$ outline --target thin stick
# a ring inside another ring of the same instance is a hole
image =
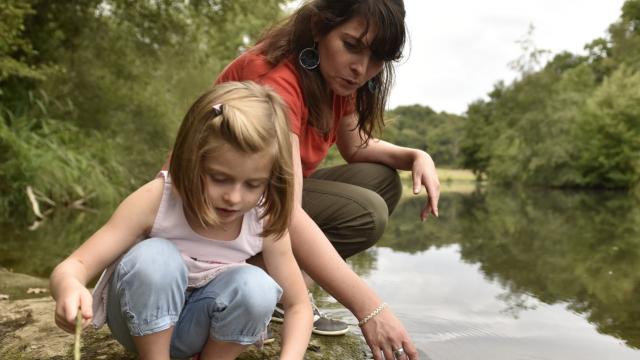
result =
[[[26,190],[27,196],[32,206],[32,209],[37,218],[41,219],[44,218],[40,210],[39,204],[38,202],[31,186],[27,186]]]
[[[80,308],[79,307],[76,319],[75,344],[74,342],[74,360],[80,360],[80,346],[82,326],[82,316]]]

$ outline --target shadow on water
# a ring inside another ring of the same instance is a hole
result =
[[[517,318],[519,312],[529,309],[526,299],[532,296],[549,305],[563,303],[572,311],[584,317],[602,333],[614,336],[632,348],[640,349],[640,229],[640,201],[617,192],[571,192],[555,190],[534,190],[520,191],[490,188],[486,191],[469,194],[444,194],[440,202],[441,218],[425,224],[416,220],[424,200],[416,198],[403,202],[392,216],[392,220],[379,246],[411,254],[452,245],[458,246],[462,261],[479,266],[479,270],[487,280],[499,283],[506,291],[500,298],[507,306],[507,311]]]

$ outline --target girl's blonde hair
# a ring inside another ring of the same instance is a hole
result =
[[[251,154],[267,150],[272,151],[274,160],[270,178],[260,204],[264,208],[260,217],[268,219],[260,236],[283,235],[289,224],[293,203],[293,177],[291,145],[284,104],[275,92],[252,82],[229,82],[217,85],[198,98],[184,117],[175,142],[169,166],[169,171],[175,188],[182,200],[185,211],[200,221],[204,227],[218,224],[219,220],[214,211],[214,206],[206,195],[206,178],[205,163],[207,159],[218,154],[226,143],[239,151]]]

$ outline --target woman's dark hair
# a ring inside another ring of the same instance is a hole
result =
[[[384,127],[383,115],[390,88],[393,82],[393,69],[392,62],[401,59],[406,37],[404,0],[313,0],[305,3],[294,13],[283,21],[267,31],[258,42],[262,46],[261,50],[272,64],[276,64],[287,58],[295,57],[294,63],[299,72],[306,104],[309,110],[309,123],[326,135],[330,132],[332,124],[332,113],[326,114],[323,105],[327,103],[330,95],[325,82],[319,71],[308,71],[302,68],[297,60],[298,53],[305,48],[312,47],[314,43],[314,35],[311,25],[317,35],[324,36],[337,27],[356,17],[362,17],[366,23],[362,38],[366,36],[370,27],[376,29],[375,36],[369,45],[373,56],[385,62],[382,71],[373,78],[377,89],[372,93],[366,84],[357,90],[355,105],[358,116],[358,127],[362,133],[364,143]]]

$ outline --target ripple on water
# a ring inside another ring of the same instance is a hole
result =
[[[437,360],[476,360],[480,359],[505,360],[581,360],[589,359],[598,360],[607,360],[638,359],[638,354],[633,350],[615,346],[603,346],[603,343],[585,341],[581,336],[561,336],[556,333],[526,333],[518,332],[510,321],[499,321],[493,322],[476,320],[448,319],[440,317],[419,315],[410,318],[405,314],[398,314],[410,333],[420,353],[420,359]]]

